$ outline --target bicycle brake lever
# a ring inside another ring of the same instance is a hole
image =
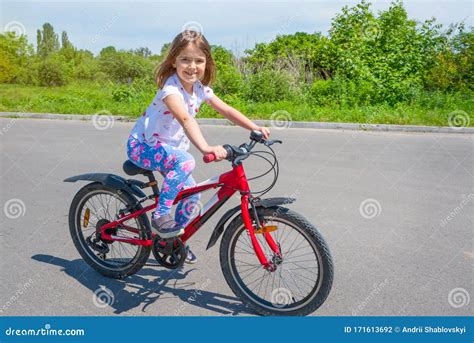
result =
[[[274,145],[272,144],[278,143],[282,144],[282,141],[280,140],[269,140],[271,141],[267,141],[263,143],[264,145],[269,146]]]

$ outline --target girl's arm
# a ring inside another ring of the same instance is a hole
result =
[[[212,108],[218,112],[227,119],[235,124],[240,126],[249,130],[255,130],[260,131],[264,136],[267,140],[270,134],[269,129],[264,127],[260,127],[254,123],[239,111],[232,107],[227,104],[215,95],[214,95],[209,102]]]
[[[203,136],[198,124],[194,118],[188,114],[184,107],[182,100],[178,95],[171,94],[164,98],[163,101],[176,119],[183,128],[187,136],[190,140],[203,155],[206,154],[212,153],[216,156],[216,160],[221,160],[225,158],[227,154],[226,150],[221,146],[209,146],[207,142]]]

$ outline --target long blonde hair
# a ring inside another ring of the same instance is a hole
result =
[[[201,81],[202,84],[209,85],[214,81],[216,72],[215,62],[212,57],[210,45],[204,36],[198,32],[189,30],[185,30],[177,35],[172,42],[166,57],[159,66],[155,69],[155,80],[158,87],[162,88],[168,78],[176,72],[175,68],[173,66],[177,57],[183,49],[187,47],[189,44],[193,44],[203,52],[206,57],[206,65],[204,75]]]

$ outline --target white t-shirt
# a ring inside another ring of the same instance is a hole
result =
[[[165,143],[183,150],[188,150],[190,146],[190,142],[180,124],[174,117],[163,101],[168,95],[175,94],[182,98],[185,108],[192,117],[196,115],[202,102],[204,101],[209,102],[214,95],[213,90],[209,87],[205,86],[199,81],[195,82],[193,86],[193,95],[190,95],[183,87],[176,73],[167,79],[162,89],[158,91],[153,100],[146,110],[136,123],[131,132],[132,137],[153,147],[159,141]]]

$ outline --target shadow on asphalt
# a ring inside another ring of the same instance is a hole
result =
[[[206,284],[197,285],[193,282],[184,282],[186,276],[195,269],[185,271],[181,269],[171,270],[160,270],[156,268],[150,268],[150,266],[163,268],[158,265],[147,264],[136,274],[121,280],[108,278],[100,274],[86,264],[82,259],[68,260],[48,255],[39,254],[32,256],[33,260],[61,267],[63,272],[75,279],[94,293],[105,287],[113,292],[113,300],[110,305],[116,314],[121,314],[142,305],[142,312],[146,312],[146,308],[161,299],[177,297],[183,301],[179,303],[165,315],[187,316],[188,306],[196,306],[225,315],[254,314],[251,310],[247,308],[238,298],[211,292],[205,290]],[[151,282],[147,277],[153,276]]]

